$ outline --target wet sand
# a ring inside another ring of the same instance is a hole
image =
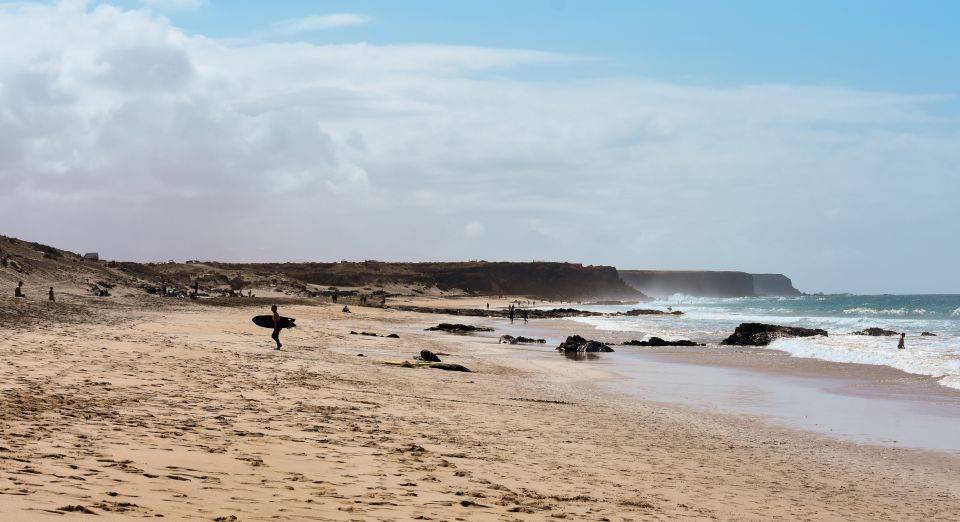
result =
[[[502,320],[448,317],[352,306],[353,314],[340,313],[340,306],[281,305],[281,313],[298,318],[298,328],[283,333],[284,351],[274,351],[268,332],[249,323],[265,306],[156,305],[137,303],[91,308],[72,321],[43,321],[17,329],[4,322],[0,354],[0,472],[0,516],[28,519],[80,516],[86,511],[118,518],[133,516],[208,520],[315,519],[320,520],[469,519],[538,520],[551,517],[582,520],[665,519],[951,520],[960,508],[960,466],[957,459],[894,447],[864,445],[776,427],[744,416],[706,413],[687,406],[663,404],[606,388],[609,369],[571,362],[553,353],[553,345],[513,346],[497,344],[496,337],[511,330]],[[406,360],[423,349],[451,354],[443,359],[468,366],[472,374],[390,366],[381,362]],[[443,321],[490,325],[499,329],[491,335],[460,336],[422,330]],[[563,332],[584,326],[562,321],[534,322],[523,332]],[[351,335],[349,331],[399,334],[399,339]]]

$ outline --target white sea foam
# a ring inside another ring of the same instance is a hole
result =
[[[867,364],[888,366],[910,373],[930,376],[938,379],[940,384],[960,389],[960,353],[946,341],[912,340],[906,350],[897,350],[893,338],[838,335],[828,337],[780,339],[771,344],[769,348],[785,351],[793,356],[811,358],[835,362]]]
[[[903,308],[891,309],[880,309],[865,307],[856,307],[856,308],[843,309],[843,314],[850,315],[895,315],[899,316],[907,313],[907,310]]]
[[[601,330],[630,332],[639,335],[689,339],[716,344],[731,333],[740,323],[753,322],[826,329],[831,335],[826,338],[783,339],[770,346],[797,356],[833,361],[889,366],[906,372],[935,377],[942,384],[960,389],[960,310],[953,297],[898,296],[846,296],[780,299],[770,298],[716,298],[694,297],[677,294],[668,298],[646,303],[644,307],[666,310],[668,306],[685,313],[681,316],[617,316],[577,318],[576,320]],[[907,350],[896,350],[897,338],[849,335],[854,331],[870,327],[879,327],[907,333]],[[609,312],[624,311],[635,306],[603,306],[588,309]],[[920,332],[935,332],[937,337],[921,337]],[[942,306],[945,298],[950,307]]]

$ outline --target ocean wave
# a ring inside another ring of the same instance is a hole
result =
[[[952,311],[951,315],[954,316],[960,317],[960,307],[959,307],[956,309]]]
[[[865,315],[903,315],[907,313],[907,310],[903,308],[891,309],[880,309],[865,307],[857,307],[842,310],[843,314],[848,315],[854,315],[858,314]]]
[[[960,389],[960,354],[943,346],[917,343],[905,350],[897,350],[890,340],[883,338],[858,338],[840,335],[820,338],[790,338],[780,339],[771,344],[769,348],[784,351],[796,357],[811,358],[834,362],[887,366],[909,373],[934,377],[942,385]]]

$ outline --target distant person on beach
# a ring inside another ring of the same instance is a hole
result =
[[[508,308],[508,314],[511,325],[512,324],[514,320],[515,311],[514,306],[513,304],[510,304]]]
[[[18,281],[18,285],[15,289],[15,297],[17,298],[21,298],[25,297],[22,291],[23,282],[22,281]]]
[[[905,333],[901,333],[900,336],[898,345],[898,349],[905,349]]]
[[[486,310],[488,310],[489,312],[490,307],[489,303],[486,303]]]
[[[527,324],[528,322],[528,312],[525,308],[523,311],[522,309],[522,315],[524,324]]]
[[[49,290],[49,301],[51,302],[55,302],[55,296],[53,287],[50,287]]]
[[[276,343],[276,350],[280,350],[282,346],[279,339],[279,335],[281,330],[280,323],[281,318],[279,314],[277,305],[272,305],[271,308],[274,326],[274,329],[271,337]]]

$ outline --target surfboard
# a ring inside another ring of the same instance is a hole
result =
[[[252,318],[253,323],[261,327],[272,329],[274,328],[273,318],[272,315],[260,315]],[[281,316],[280,321],[278,326],[281,328],[290,328],[295,327],[295,319]]]

